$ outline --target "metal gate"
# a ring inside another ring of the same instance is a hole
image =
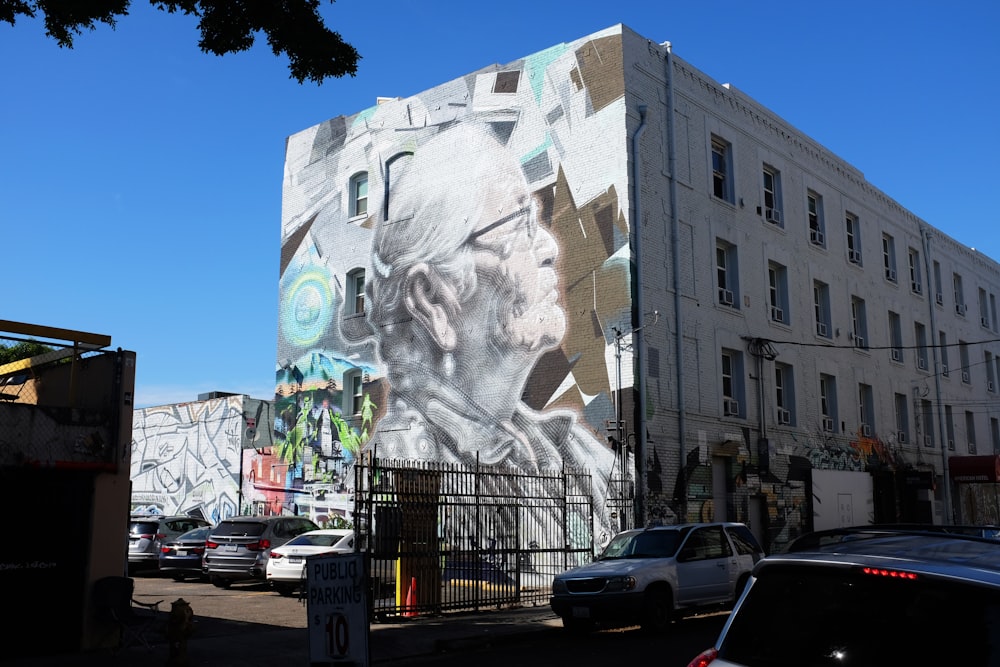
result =
[[[389,617],[528,605],[548,604],[552,575],[591,560],[594,554],[593,513],[590,472],[567,468],[540,475],[528,475],[506,467],[474,466],[390,460],[367,456],[355,465],[355,527],[358,537],[357,544],[369,554],[373,618],[377,620]]]

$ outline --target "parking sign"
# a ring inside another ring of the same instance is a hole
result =
[[[312,556],[307,559],[307,612],[309,621],[310,665],[317,667],[327,665],[369,667],[369,625],[368,600],[365,583],[364,555],[357,553],[344,554],[329,554]]]

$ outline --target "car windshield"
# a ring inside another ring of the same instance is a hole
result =
[[[157,521],[133,521],[130,525],[129,530],[131,534],[156,534],[158,531],[159,525]]]
[[[212,530],[212,526],[204,526],[206,527],[197,528],[184,533],[177,538],[177,541],[205,541]]]
[[[763,571],[732,618],[718,657],[749,667],[789,667],[883,665],[996,665],[1000,659],[1000,591],[957,581],[870,575],[860,571],[820,567],[787,566]]]
[[[311,546],[328,547],[336,545],[342,541],[348,541],[350,535],[336,534],[310,534],[306,533],[294,538],[287,543],[286,546]]]
[[[255,521],[251,522],[234,521],[230,522],[227,521],[220,524],[211,534],[218,536],[251,537],[257,537],[263,534],[266,526],[264,523]]]
[[[628,533],[619,535],[612,539],[600,556],[599,560],[630,558],[670,557],[675,554],[679,545],[681,536],[679,532],[674,530],[657,530],[637,533]]]

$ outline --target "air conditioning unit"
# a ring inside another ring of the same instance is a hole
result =
[[[969,442],[968,445],[968,451],[971,455],[976,453],[976,444],[973,442]]]
[[[833,420],[830,418],[823,418],[822,423],[822,428],[824,432],[833,432]]]
[[[953,439],[949,439],[948,442],[948,449],[954,451],[955,449],[955,443]]]
[[[739,416],[739,402],[734,399],[724,399],[724,416]]]
[[[818,335],[823,337],[827,337],[827,327],[826,323],[822,322],[817,322],[816,329]]]
[[[967,308],[966,304],[962,303],[956,303],[955,308],[957,314],[964,316],[966,313]]]
[[[771,316],[772,321],[784,322],[783,314],[783,310],[780,308],[772,306],[770,310]]]
[[[811,243],[822,246],[825,241],[823,232],[818,229],[810,230],[810,239]]]
[[[926,447],[930,447],[933,445],[931,436],[929,435],[925,435],[924,438],[924,446]]]
[[[911,281],[911,290],[915,293],[919,294],[922,293],[922,283],[915,281]]]
[[[896,362],[902,362],[902,350],[893,348],[891,351],[891,359]]]
[[[871,425],[866,424],[861,424],[861,434],[865,437],[870,437],[872,433]]]
[[[732,306],[734,302],[734,296],[732,291],[724,288],[719,288],[719,302],[723,305]]]
[[[777,418],[779,424],[790,424],[790,414],[789,410],[779,408],[777,411]]]
[[[995,386],[993,381],[988,381],[987,383],[987,387],[988,391],[993,392]]]
[[[962,371],[962,381],[965,383],[971,383],[970,374],[968,371]]]
[[[943,305],[943,294],[939,293],[936,293],[935,298],[936,303],[939,305]]]
[[[861,262],[861,251],[852,249],[848,251],[848,258],[851,263],[860,264]]]
[[[865,342],[863,337],[855,335],[854,338],[854,343],[855,347],[860,348],[865,348]]]
[[[898,431],[896,435],[898,444],[905,444],[907,440],[906,431]]]
[[[942,375],[947,377],[949,374],[949,370],[947,365],[943,363],[940,367],[941,369],[941,373]]]
[[[927,370],[927,360],[923,358],[918,358],[917,361],[917,365],[920,370]]]
[[[985,328],[989,328],[989,322],[987,318],[985,317],[981,317],[981,326]]]
[[[886,268],[885,271],[886,279],[892,282],[897,282],[897,275],[895,270],[890,268]]]
[[[781,224],[781,215],[779,209],[769,208],[765,208],[765,219],[769,222],[776,224]]]

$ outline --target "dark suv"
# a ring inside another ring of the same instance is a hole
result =
[[[727,621],[715,645],[690,662],[690,667],[801,667],[807,665],[867,666],[878,665],[960,665],[972,667],[1000,664],[1000,545],[995,540],[936,529],[869,526],[808,533],[791,544],[787,553],[769,556],[758,563],[745,593]]]
[[[306,517],[284,516],[240,516],[222,520],[211,533],[206,542],[203,563],[203,572],[215,586],[227,589],[234,580],[266,580],[266,567],[272,548],[280,546],[301,533],[319,529],[318,525]]]

